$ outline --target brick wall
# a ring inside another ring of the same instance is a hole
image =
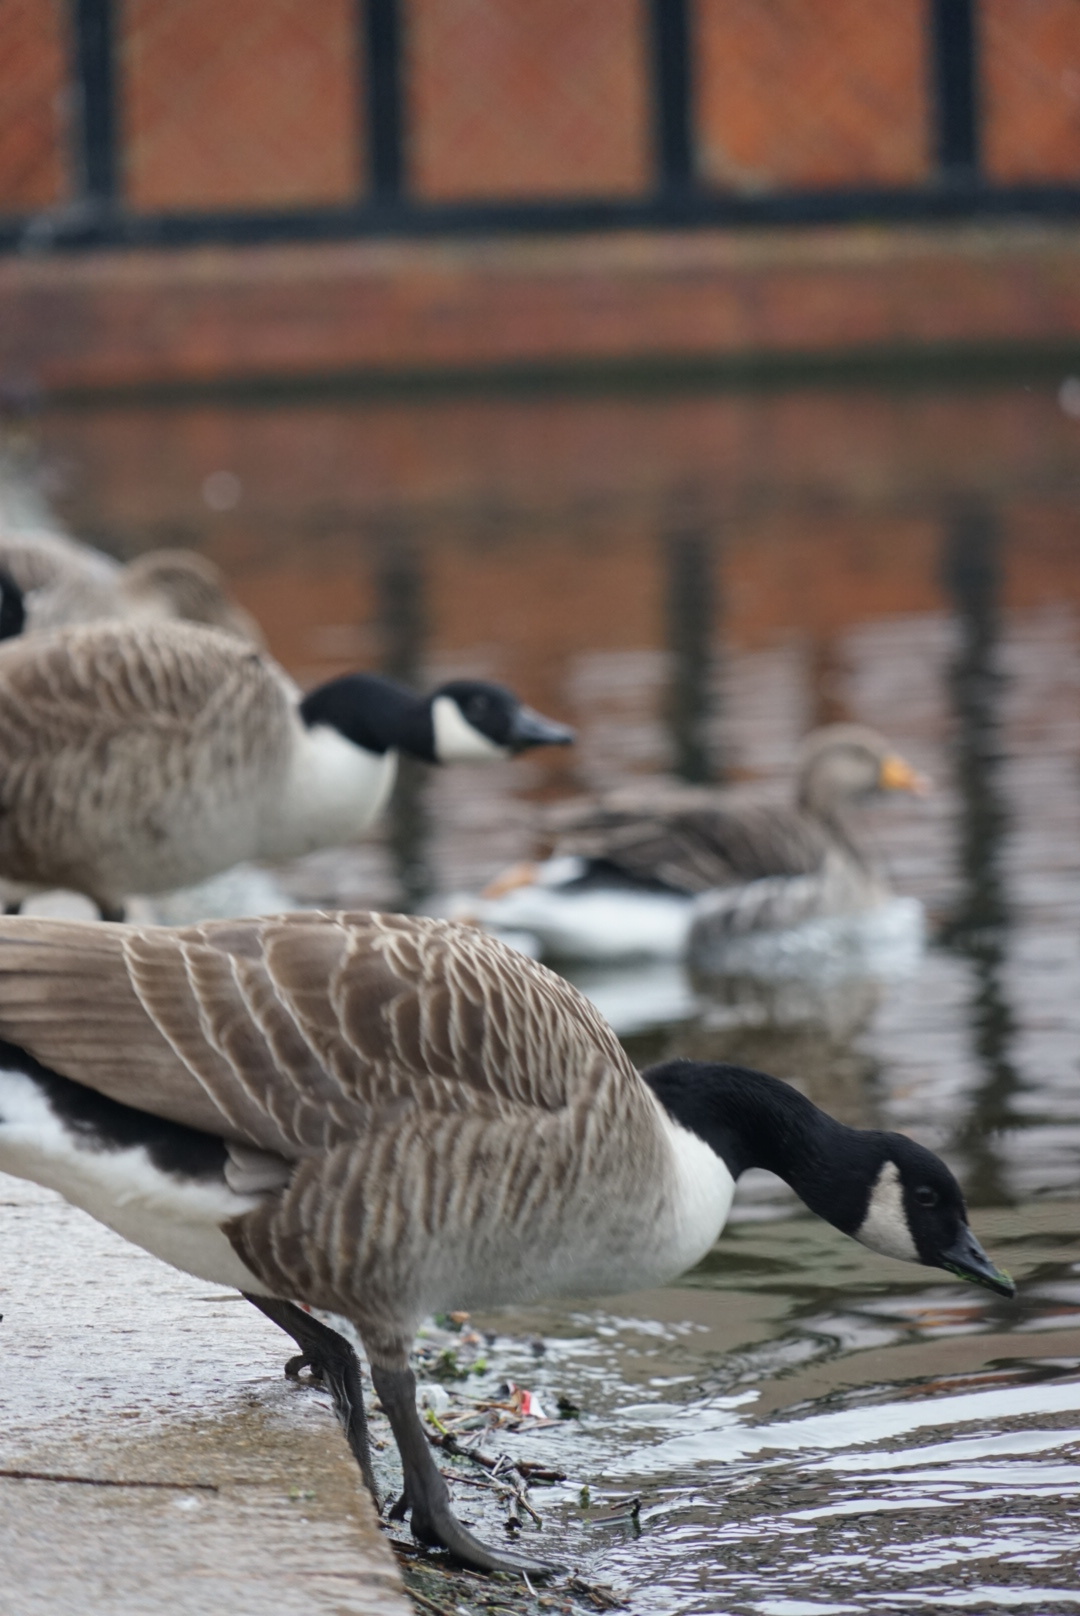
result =
[[[134,208],[156,210],[345,202],[358,192],[361,166],[360,130],[353,97],[358,75],[354,26],[355,0],[218,0],[125,0],[119,10],[125,191]]]
[[[888,5],[870,8],[861,0],[697,0],[697,80],[700,94],[701,170],[718,187],[752,195],[782,187],[918,183],[928,168],[924,0],[891,0]]]
[[[72,187],[67,160],[66,81],[66,8],[61,0],[6,0],[0,22],[0,212],[26,212],[50,206],[64,199]]]
[[[124,181],[130,203],[145,210],[340,202],[364,187],[362,68],[352,0],[117,0]],[[416,194],[429,199],[638,193],[648,190],[653,159],[644,0],[403,0],[406,76],[412,134],[408,165]],[[701,172],[715,186],[751,194],[784,187],[915,183],[929,172],[925,1],[807,0],[694,0],[692,15]],[[984,142],[988,170],[1001,181],[1080,180],[1080,9],[1075,0],[979,0]],[[0,212],[43,208],[69,193],[64,76],[69,9],[61,0],[6,0],[0,43]]]

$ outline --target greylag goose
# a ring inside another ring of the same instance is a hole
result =
[[[853,913],[881,903],[889,894],[888,884],[858,843],[845,816],[850,805],[882,792],[925,792],[928,783],[873,730],[847,724],[824,727],[807,736],[798,753],[795,798],[789,806],[763,801],[751,792],[679,787],[616,792],[597,801],[564,804],[551,815],[553,853],[545,863],[515,866],[495,879],[481,895],[474,914],[487,925],[534,932],[549,955],[598,959],[639,955],[704,957],[735,935],[785,929],[819,917]]]

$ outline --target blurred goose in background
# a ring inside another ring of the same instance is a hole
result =
[[[737,938],[785,931],[809,922],[868,911],[891,897],[888,884],[855,839],[845,816],[850,805],[878,794],[899,791],[924,794],[929,784],[872,729],[845,724],[823,727],[806,737],[797,756],[795,802],[779,806],[743,792],[672,786],[614,793],[599,800],[562,805],[551,817],[554,851],[545,863],[511,867],[487,887],[471,911],[484,925],[536,935],[545,956],[599,960],[635,957],[676,958],[688,951],[692,960],[704,965]]]
[[[208,1283],[235,1287],[294,1340],[325,1383],[377,1507],[358,1359],[347,1341],[296,1304],[349,1318],[359,1333],[403,1463],[404,1491],[395,1515],[410,1511],[413,1536],[478,1569],[544,1573],[554,1568],[479,1540],[459,1522],[418,1413],[409,1349],[425,1315],[574,1296],[594,1298],[666,1283],[706,1255],[725,1224],[738,1176],[755,1165],[777,1172],[817,1215],[878,1253],[950,1271],[1007,1296],[1015,1291],[969,1230],[961,1187],[938,1157],[903,1135],[844,1127],[787,1084],[753,1070],[677,1060],[639,1074],[597,1011],[566,982],[471,927],[401,915],[303,913],[257,921],[224,921],[178,930],[0,918],[0,1169],[52,1188],[130,1241]]]
[[[252,616],[229,599],[220,571],[210,560],[189,549],[151,550],[124,565],[98,550],[50,529],[4,529],[0,531],[0,566],[23,591],[27,613],[26,630],[33,632],[109,618],[131,621],[185,620],[216,627],[260,646],[263,642],[261,631]]]
[[[392,788],[399,750],[433,763],[500,760],[534,746],[570,744],[574,732],[533,712],[503,687],[479,681],[453,680],[425,698],[388,679],[362,673],[336,678],[303,696],[280,667],[256,648],[218,630],[184,623],[126,624],[106,622],[9,640],[0,647],[0,872],[10,907],[35,890],[65,888],[87,895],[106,918],[117,919],[127,898],[189,886],[245,860],[278,860],[356,839],[380,812]]]

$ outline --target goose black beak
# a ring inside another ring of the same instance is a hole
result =
[[[571,728],[548,719],[529,707],[521,706],[515,712],[511,722],[509,737],[509,745],[512,752],[516,753],[535,746],[570,745],[576,740],[575,731]]]
[[[965,1227],[953,1245],[941,1254],[939,1265],[964,1279],[984,1286],[1005,1297],[1013,1297],[1016,1293],[1016,1285],[1008,1275],[993,1264],[970,1229]]]

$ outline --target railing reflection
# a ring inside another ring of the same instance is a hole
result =
[[[663,559],[666,585],[667,635],[671,661],[666,713],[671,742],[673,774],[690,783],[705,783],[723,778],[723,758],[717,756],[712,734],[716,700],[714,629],[717,601],[715,540],[709,526],[699,518],[689,515],[675,518],[663,536]]]
[[[973,1051],[982,1070],[982,1080],[959,1140],[968,1158],[967,1188],[973,1201],[994,1204],[1008,1198],[999,1134],[1014,1121],[1013,1099],[1022,1082],[1010,1055],[1017,1025],[1003,985],[1011,917],[1002,856],[1010,815],[999,781],[1003,754],[1000,711],[1004,680],[998,660],[1003,539],[992,511],[974,501],[957,508],[947,520],[942,561],[942,581],[953,606],[958,632],[958,648],[945,677],[955,728],[953,754],[958,805],[956,858],[962,884],[959,900],[941,939],[970,962],[973,987],[969,1017]]]
[[[428,631],[422,561],[416,539],[398,523],[386,523],[377,534],[375,574],[378,624],[382,646],[381,663],[383,672],[417,689],[424,682],[424,654]],[[399,908],[413,913],[433,891],[435,883],[429,855],[429,818],[427,806],[427,766],[416,760],[402,756],[387,819],[387,839],[397,884]]]

